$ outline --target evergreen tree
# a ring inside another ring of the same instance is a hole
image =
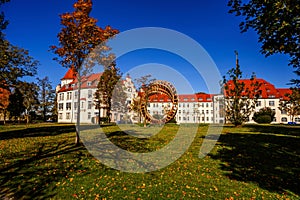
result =
[[[250,86],[247,87],[242,79],[242,72],[240,69],[238,57],[238,53],[236,52],[236,67],[228,70],[229,80],[224,76],[223,79],[224,91],[226,106],[225,111],[226,119],[236,126],[242,125],[244,122],[248,121],[251,114],[255,107],[256,101],[260,93],[259,88],[260,86],[253,76],[250,80],[251,82]]]
[[[40,105],[43,121],[46,121],[49,114],[54,106],[55,95],[55,91],[53,90],[51,82],[50,82],[48,77],[47,76],[42,79],[36,79],[38,80],[39,92],[39,107]]]

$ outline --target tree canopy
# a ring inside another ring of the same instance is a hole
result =
[[[231,69],[227,73],[229,77],[224,76],[223,79],[224,93],[226,105],[225,111],[226,119],[236,126],[242,125],[245,122],[249,120],[249,117],[254,109],[255,108],[256,100],[259,96],[260,92],[259,87],[260,89],[260,84],[252,77],[250,80],[250,85],[246,85],[242,79],[242,72],[240,68],[238,57],[238,53],[236,52],[236,67]]]
[[[300,37],[300,4],[299,0],[275,0],[271,1],[251,0],[246,2],[239,0],[229,0],[227,5],[231,8],[229,12],[234,14],[237,16],[243,16],[244,20],[240,24],[240,28],[243,33],[253,28],[257,33],[259,37],[259,42],[262,43],[261,49],[261,53],[267,56],[279,53],[288,55],[290,58],[290,65],[296,68],[295,73],[300,77],[300,47],[299,43]],[[294,83],[299,84],[299,80],[293,80]]]
[[[0,70],[0,87],[3,88],[15,87],[19,83],[20,79],[26,76],[34,76],[37,72],[37,68],[38,62],[33,57],[29,56],[29,51],[11,44],[5,37],[4,31],[7,27],[9,23],[5,18],[4,12],[1,12],[0,15]],[[0,7],[6,2],[10,0],[0,0]]]
[[[95,18],[90,17],[91,10],[93,5],[91,0],[79,0],[73,4],[74,10],[72,13],[65,13],[60,15],[62,30],[58,33],[59,45],[57,46],[54,45],[49,48],[59,57],[55,59],[64,67],[71,68],[77,76],[78,83],[77,116],[77,124],[75,144],[79,144],[79,138],[80,110],[80,104],[81,76],[87,74],[92,67],[101,60],[93,57],[89,59],[91,55],[95,50],[97,46],[104,42],[111,37],[118,33],[118,30],[114,29],[107,25],[104,30],[96,25],[97,21]],[[97,53],[100,54],[102,49],[98,49]],[[102,55],[96,55],[97,58]]]

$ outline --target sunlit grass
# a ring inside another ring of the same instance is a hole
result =
[[[300,127],[276,126],[249,126],[236,128],[229,126],[225,127],[221,136],[212,152],[203,159],[199,159],[199,151],[208,127],[204,125],[200,126],[191,146],[177,161],[160,170],[146,173],[127,173],[112,169],[102,164],[87,151],[84,146],[74,146],[75,130],[73,125],[47,124],[36,124],[27,128],[21,125],[0,127],[0,199],[11,197],[15,199],[185,199],[299,199],[300,161]],[[119,147],[134,152],[149,152],[160,148],[172,141],[178,129],[178,125],[167,125],[157,134],[147,138],[137,138],[129,134],[125,134],[116,126],[107,126],[103,128],[108,138]]]

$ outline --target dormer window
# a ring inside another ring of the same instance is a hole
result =
[[[87,84],[87,86],[91,86],[92,84],[92,82],[88,81]]]

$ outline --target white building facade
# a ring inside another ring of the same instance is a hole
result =
[[[177,113],[176,114],[175,119],[177,123],[226,123],[224,110],[226,102],[224,100],[224,95],[218,94],[211,94],[199,93],[197,94],[182,94],[178,95],[179,100]],[[61,84],[56,88],[57,94],[58,122],[61,123],[77,123],[77,101],[78,95],[77,86],[77,82],[74,77],[72,70],[69,70],[61,80]],[[287,100],[285,94],[291,91],[288,89],[278,89],[268,82],[262,79],[257,79],[261,84],[261,95],[258,99],[254,110],[249,117],[248,123],[254,123],[252,118],[254,113],[262,108],[269,107],[276,112],[273,123],[287,123],[292,121],[292,117],[287,115],[287,113],[279,109],[281,101]],[[80,119],[81,123],[98,123],[99,117],[106,117],[106,110],[102,108],[98,109],[95,105],[94,95],[97,89],[98,82],[102,73],[94,74],[82,78],[82,87],[80,97]],[[160,118],[164,116],[167,109],[171,107],[171,102],[166,95],[157,94],[149,97],[148,110],[149,113],[156,118]],[[121,81],[125,89],[126,98],[125,106],[130,105],[133,98],[137,97],[137,91],[130,77],[126,76],[127,77]],[[112,111],[111,121],[116,122],[120,122],[126,120],[126,123],[130,122],[135,123],[132,118],[136,118],[137,114],[132,111],[128,111],[125,113],[121,113],[116,111]],[[300,115],[294,116],[294,120],[296,123],[300,123]],[[248,80],[244,80],[247,86]]]
[[[78,106],[78,88],[77,90],[78,83],[73,74],[72,70],[70,69],[61,80],[61,84],[57,86],[56,90],[57,94],[57,103],[58,123],[76,123],[77,121],[78,114],[77,110]],[[106,110],[103,108],[96,108],[94,95],[97,90],[97,86],[100,79],[101,73],[97,73],[82,77],[82,82],[80,93],[80,123],[98,123],[99,117],[106,117]],[[126,102],[123,103],[126,105],[131,102],[130,101],[136,94],[136,90],[132,81],[128,75],[122,82],[124,85],[127,98]],[[120,113],[112,112],[111,121],[113,122],[122,120],[123,115]]]

